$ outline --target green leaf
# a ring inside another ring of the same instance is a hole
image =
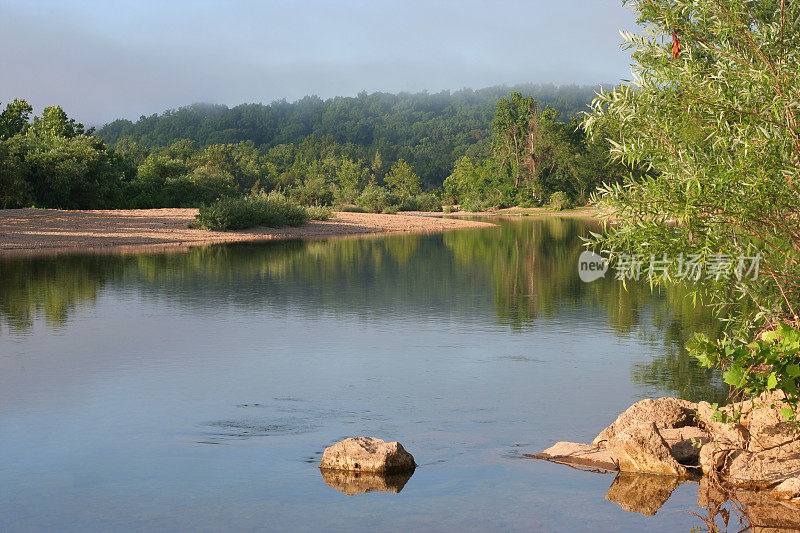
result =
[[[767,382],[767,390],[774,390],[777,386],[778,381],[777,378],[776,372],[772,372],[769,376]]]
[[[744,375],[744,371],[739,367],[733,366],[727,371],[723,373],[723,378],[724,382],[734,387],[739,387],[742,383]]]

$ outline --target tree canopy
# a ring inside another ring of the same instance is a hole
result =
[[[649,166],[650,172],[604,188],[599,198],[616,222],[600,243],[620,259],[625,253],[645,258],[674,258],[675,263],[654,273],[655,282],[679,278],[693,286],[695,296],[719,306],[720,316],[731,325],[731,337],[719,344],[700,338],[691,344],[702,365],[722,365],[727,383],[751,395],[781,387],[797,405],[800,370],[796,338],[800,337],[787,326],[775,327],[779,320],[797,324],[800,307],[800,187],[800,3],[783,0],[629,0],[645,30],[640,34],[622,34],[634,60],[634,80],[598,97],[584,125],[596,135],[613,131],[612,152],[619,161]],[[680,271],[690,259],[704,270],[689,280]],[[756,343],[750,344],[754,327],[774,330]],[[694,280],[702,276],[707,283],[696,285]],[[750,270],[754,258],[759,268]]]

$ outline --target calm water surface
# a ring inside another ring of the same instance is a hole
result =
[[[627,511],[604,497],[615,476],[583,472],[525,457],[561,440],[588,441],[636,399],[662,395],[711,398],[721,393],[717,377],[696,369],[679,347],[696,329],[714,334],[710,316],[693,310],[678,290],[652,294],[646,286],[630,286],[627,292],[613,279],[584,284],[576,276],[581,237],[591,229],[582,219],[498,219],[499,227],[431,235],[206,247],[175,254],[81,255],[0,261],[0,531],[246,530],[317,531],[415,530],[688,531],[700,524],[696,512],[697,484],[683,484],[653,518]],[[344,437],[370,435],[402,442],[421,465],[399,493],[377,492],[349,496],[325,484],[317,467],[322,449]]]

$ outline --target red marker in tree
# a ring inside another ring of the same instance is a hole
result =
[[[672,57],[674,59],[678,58],[680,54],[681,50],[679,37],[677,31],[673,31]]]

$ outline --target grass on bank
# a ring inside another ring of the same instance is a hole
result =
[[[273,227],[298,226],[303,224],[310,220],[326,220],[332,216],[332,209],[328,207],[314,206],[306,207],[293,202],[280,193],[274,192],[269,194],[257,193],[235,198],[221,198],[208,205],[201,207],[195,221],[191,224],[190,228],[222,231],[244,229],[259,226]]]

